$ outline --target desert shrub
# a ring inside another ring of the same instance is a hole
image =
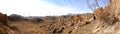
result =
[[[25,18],[24,17],[23,21],[29,21],[31,19]]]
[[[35,23],[43,22],[44,20],[40,18],[34,18],[30,20]]]
[[[11,21],[19,21],[23,19],[23,16],[15,14],[11,14],[13,15],[8,16],[8,20]]]
[[[45,20],[45,22],[55,22],[57,18],[58,17],[52,16],[47,16],[42,19]]]
[[[85,23],[86,25],[92,23],[90,21],[86,21]]]
[[[1,30],[0,29],[0,34],[3,34]]]
[[[45,20],[55,20],[55,16],[47,16],[46,15]]]
[[[110,20],[113,22],[109,24],[112,25],[113,25],[119,21],[120,20],[116,17],[113,17],[113,20]]]

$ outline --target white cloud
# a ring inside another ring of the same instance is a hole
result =
[[[35,16],[40,16],[53,15],[61,15],[71,13],[79,13],[75,11],[77,10],[67,7],[61,7],[54,5],[49,5],[51,4],[44,2],[46,1],[38,0],[0,0],[0,12],[7,13],[8,15],[13,14],[17,14],[25,16],[30,16],[28,15]]]

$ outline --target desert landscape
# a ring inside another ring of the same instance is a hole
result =
[[[37,17],[24,17],[20,15],[14,14],[13,14],[9,16],[6,14],[0,13],[0,34],[120,34],[120,0],[110,0],[110,2],[107,6],[103,8],[104,7],[99,7],[92,12],[94,13],[87,13],[81,14],[69,15],[53,16]]]

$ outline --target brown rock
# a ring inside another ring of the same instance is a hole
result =
[[[6,14],[4,14],[0,13],[0,22],[4,25],[8,26],[8,19]]]
[[[95,16],[97,20],[101,21],[102,23],[106,23],[110,25],[111,23],[112,25],[115,19],[116,19],[113,14],[114,13],[110,13],[109,8],[109,6],[107,10],[107,8],[103,9],[101,6],[100,8],[96,9],[94,13]]]

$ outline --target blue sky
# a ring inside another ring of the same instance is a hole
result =
[[[25,16],[47,16],[51,15],[52,16],[57,15],[55,16],[61,15],[65,15],[70,13],[74,14],[85,13],[89,13],[94,12],[92,10],[88,8],[86,1],[87,0],[0,0],[0,12],[8,14],[8,15],[13,14],[17,14]],[[108,2],[106,1],[108,0],[99,0],[99,5],[102,6],[106,6]],[[91,4],[92,2],[94,0],[91,0]]]

